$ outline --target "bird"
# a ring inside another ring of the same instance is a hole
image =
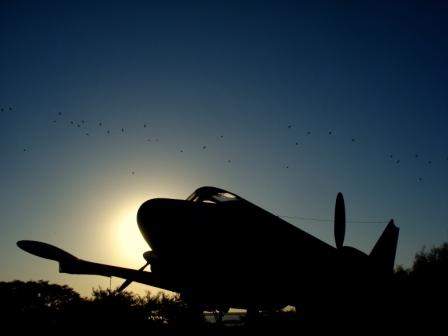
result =
[[[204,151],[207,147],[208,146],[202,146],[202,148]]]
[[[58,115],[61,116],[62,116],[62,112],[58,112]]]
[[[124,133],[124,128],[121,128],[121,132]]]
[[[311,131],[307,131],[307,135],[311,135]]]
[[[292,125],[288,125],[288,129],[291,129],[292,127]]]
[[[147,126],[147,124],[144,124],[143,127],[146,128]]]
[[[101,127],[102,126],[102,122],[99,122],[98,125],[99,126]]]
[[[110,130],[107,130],[106,133],[109,134],[110,134]]]
[[[299,144],[299,142],[295,142],[295,145],[298,146]]]
[[[355,142],[355,138],[353,138],[352,137],[351,142]]]
[[[331,135],[332,135],[332,131],[329,131],[328,134]]]
[[[422,177],[419,177],[418,180],[420,183],[422,181]]]

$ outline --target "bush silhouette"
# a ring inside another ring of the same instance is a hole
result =
[[[203,316],[198,310],[185,303],[178,294],[173,296],[162,293],[152,294],[148,292],[143,297],[130,292],[99,288],[94,290],[91,298],[84,298],[71,288],[65,285],[50,284],[46,281],[31,281],[25,282],[16,280],[9,282],[0,282],[1,318],[4,327],[13,327],[16,332],[24,331],[45,332],[67,330],[67,325],[72,330],[81,332],[85,330],[114,331],[125,328],[128,332],[143,330],[157,334],[176,334],[200,326],[203,332],[205,327]],[[428,331],[446,328],[444,320],[447,311],[446,306],[448,299],[448,242],[429,250],[423,249],[415,255],[413,266],[408,269],[398,266],[395,271],[392,284],[386,286],[380,301],[369,310],[360,312],[360,316],[365,313],[371,314],[379,327],[388,326],[389,330],[410,331],[416,327],[423,327]],[[285,321],[284,317],[270,320],[280,321]],[[370,287],[365,290],[375,290]],[[391,313],[389,317],[384,312]],[[322,323],[322,318],[316,322]]]

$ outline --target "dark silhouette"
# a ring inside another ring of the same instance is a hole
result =
[[[320,317],[344,325],[355,316],[359,320],[374,313],[369,310],[385,301],[384,289],[391,280],[398,237],[398,229],[391,220],[369,255],[343,244],[345,232],[345,208],[342,194],[338,194],[335,210],[335,236],[337,248],[333,247],[240,197],[227,191],[213,187],[201,187],[185,200],[165,199],[153,199],[144,203],[138,211],[137,218],[140,231],[152,250],[143,254],[146,263],[140,270],[136,270],[95,263],[82,260],[54,246],[34,241],[18,241],[19,247],[33,254],[59,262],[61,272],[76,274],[94,274],[106,276],[116,276],[127,279],[120,289],[135,281],[180,293],[181,297],[198,316],[204,311],[227,312],[230,307],[247,309],[252,320],[261,311],[274,311],[288,305],[304,307],[308,322]],[[151,272],[143,271],[147,264],[151,264]]]
[[[394,279],[395,299],[393,302],[394,310],[396,313],[396,324],[402,329],[409,331],[420,329],[425,330],[426,333],[438,333],[442,334],[447,332],[446,320],[448,296],[448,242],[433,248],[428,251],[424,248],[416,254],[412,268],[408,269],[398,266],[396,270]]]
[[[31,282],[14,281],[12,282],[0,282],[1,312],[2,326],[4,328],[8,326],[14,328],[14,332],[24,331],[31,327],[34,330],[45,329],[49,330],[59,325],[73,322],[83,301],[78,293],[67,286],[62,286],[49,283],[45,281]]]
[[[46,281],[33,281],[23,282],[18,280],[10,282],[0,282],[0,296],[2,300],[1,320],[3,328],[12,327],[15,332],[26,331],[51,333],[64,330],[68,327],[77,331],[97,329],[103,331],[117,331],[116,328],[125,328],[129,331],[143,330],[167,334],[188,327],[197,328],[205,321],[201,320],[193,320],[187,306],[178,296],[169,296],[162,293],[153,296],[148,292],[142,297],[130,292],[105,289],[94,289],[91,298],[83,298],[70,287],[54,284],[50,284]]]
[[[115,332],[123,327],[127,332],[138,331],[159,335],[187,334],[187,331],[207,335],[246,335],[254,332],[265,334],[312,332],[318,330],[356,332],[360,330],[398,332],[402,333],[423,330],[427,333],[437,332],[441,334],[446,333],[446,304],[448,297],[448,242],[427,251],[423,249],[416,255],[413,265],[409,270],[397,265],[392,279],[381,293],[373,287],[368,289],[380,297],[374,305],[363,302],[364,294],[359,304],[349,309],[344,301],[333,304],[317,306],[318,318],[309,315],[300,304],[294,310],[283,311],[274,309],[254,314],[243,315],[233,324],[217,322],[209,318],[208,322],[195,312],[179,295],[171,296],[161,293],[154,295],[148,292],[142,297],[126,291],[94,289],[91,298],[83,298],[70,287],[50,284],[46,281],[23,281],[0,282],[0,296],[2,300],[2,310],[1,314],[3,327],[13,327],[15,332],[27,331],[38,332],[60,332],[69,328],[76,331],[94,330]],[[337,308],[330,316],[341,318],[348,323],[338,327],[338,319],[329,320],[325,312],[333,308]],[[271,291],[281,291],[283,288],[272,288]],[[219,317],[220,311],[213,311],[214,315]],[[368,315],[370,320],[364,325]],[[266,294],[261,292],[260,298]]]

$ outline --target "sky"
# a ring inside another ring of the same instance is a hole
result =
[[[339,191],[345,195],[347,221],[345,244],[369,253],[391,217],[401,229],[395,263],[410,268],[416,252],[448,241],[448,96],[448,5],[441,1],[159,1],[45,1],[0,0],[0,154],[0,281],[43,279],[70,286],[85,296],[94,288],[111,286],[107,277],[59,274],[57,264],[25,253],[16,246],[17,240],[28,239],[52,243],[83,259],[134,268],[144,265],[142,253],[149,249],[140,234],[135,219],[137,208],[147,199],[158,197],[185,199],[199,186],[211,185],[231,191],[273,213],[334,246],[333,227],[334,202]],[[129,288],[137,292],[149,287],[134,285]],[[119,286],[123,280],[112,278],[112,287]]]

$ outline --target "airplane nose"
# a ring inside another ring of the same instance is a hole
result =
[[[160,231],[161,231],[162,227],[160,224],[161,220],[161,199],[150,199],[142,204],[138,210],[137,215],[137,221],[140,231],[144,238],[151,247],[154,250],[153,242],[158,240],[154,237],[159,237],[162,235]]]
[[[137,222],[140,230],[144,238],[150,246],[153,251],[158,251],[171,245],[169,241],[171,238],[171,244],[173,239],[173,234],[176,230],[176,225],[179,221],[179,216],[182,205],[185,201],[181,200],[157,198],[148,200],[141,205],[137,213]]]

